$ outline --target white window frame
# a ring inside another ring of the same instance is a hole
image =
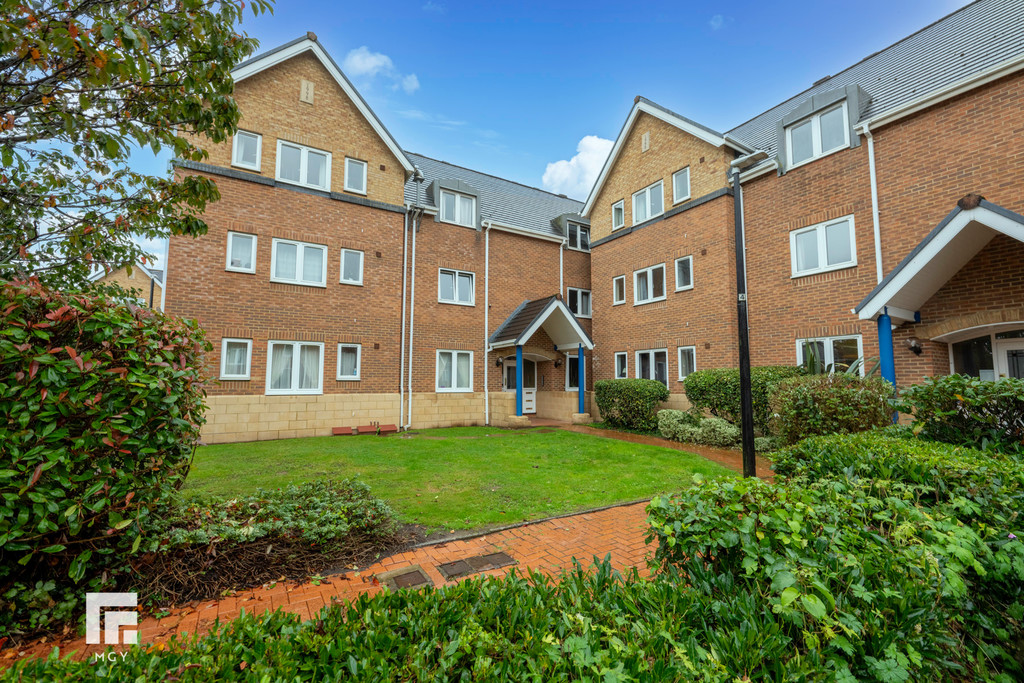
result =
[[[849,119],[849,113],[846,99],[839,104],[819,111],[786,127],[786,140],[788,169],[796,168],[844,149],[849,148],[850,142]],[[834,148],[827,150],[821,150],[821,133],[820,120],[822,116],[840,108],[843,110],[844,143]],[[793,159],[792,130],[808,122],[811,121],[812,141],[812,156],[794,164]]]
[[[691,195],[690,168],[688,165],[672,174],[673,205],[688,200]],[[677,184],[676,179],[682,172],[686,172],[686,183],[685,194],[677,194]]]
[[[232,139],[232,166],[258,172],[261,170],[262,148],[262,135],[248,131],[238,130]],[[255,165],[249,165],[239,160],[238,155],[238,142],[239,136],[248,136],[256,138],[256,161]]]
[[[802,366],[804,362],[803,348],[805,343],[812,342],[822,342],[825,349],[825,358],[821,359],[823,367],[834,366],[834,350],[832,344],[835,341],[839,341],[852,339],[856,339],[858,344],[858,358],[863,358],[864,354],[863,349],[863,340],[862,335],[857,334],[855,335],[842,335],[822,337],[802,338],[796,340],[796,357],[798,366]],[[862,363],[859,370],[859,374],[863,377],[865,371],[864,364]]]
[[[590,234],[590,227],[571,221],[567,222],[566,233],[567,245],[569,249],[584,252],[589,252]],[[588,236],[587,244],[588,243],[587,249],[580,246],[582,240],[580,239],[582,231],[586,231]],[[570,225],[576,227],[577,236],[576,245],[572,244],[571,234],[569,228]]]
[[[643,194],[647,210],[647,217],[638,223],[643,223],[663,215],[665,209],[663,180],[659,180],[654,183],[636,192],[632,196],[632,224],[637,226],[636,213],[636,209],[638,198]],[[662,199],[662,210],[657,213],[652,213],[650,199],[656,187]]]
[[[327,151],[279,139],[277,143],[277,149],[275,175],[276,181],[318,190],[329,192],[331,187],[332,154]],[[300,160],[300,180],[296,181],[282,178],[280,173],[281,167],[281,150],[284,145],[299,149],[301,153]],[[320,154],[326,155],[325,183],[323,187],[308,182],[306,177],[308,168],[307,157],[310,151]]]
[[[655,363],[655,354],[660,353],[664,353],[666,357],[666,387],[670,373],[670,368],[668,359],[667,348],[656,348],[652,349],[637,350],[635,353],[635,359],[634,374],[635,378],[656,380],[654,369]],[[639,373],[641,366],[640,357],[645,354],[651,354],[651,360],[650,366],[652,370],[652,377],[640,377]]]
[[[614,359],[615,365],[613,371],[615,379],[623,379],[628,378],[628,353],[624,351],[622,352],[616,352],[614,355]],[[624,361],[623,374],[619,375],[618,364],[620,356]]]
[[[302,286],[317,287],[326,287],[326,279],[328,255],[328,246],[279,238],[272,238],[272,255],[270,277],[272,282]],[[298,279],[292,280],[276,277],[277,244],[291,244],[297,246],[296,274],[297,279],[303,270],[303,260],[306,246],[318,248],[323,251],[323,264],[320,281],[315,283]]]
[[[437,349],[435,359],[435,393],[473,393],[474,369],[474,352],[470,350],[444,349]],[[452,354],[452,381],[453,387],[449,388],[441,388],[439,385],[439,368],[440,356],[443,352]],[[470,359],[469,388],[458,388],[454,386],[456,382],[457,374],[457,356],[460,354],[468,354]]]
[[[694,288],[693,255],[688,255],[686,256],[675,259],[674,264],[675,292],[690,290]],[[679,280],[679,263],[683,261],[689,261],[690,279],[690,284],[688,285],[681,286]]]
[[[223,338],[221,346],[220,373],[219,379],[235,381],[251,379],[252,359],[252,339],[232,338]],[[244,374],[234,375],[228,374],[226,370],[226,352],[228,343],[242,343],[246,344],[246,370]]]
[[[624,199],[620,199],[612,204],[612,210],[611,214],[612,226],[612,231],[625,227]],[[620,211],[622,219],[619,224],[615,224],[615,214],[616,206]]]
[[[681,346],[677,347],[678,380],[683,382],[688,375],[683,375],[683,364],[682,360],[683,352],[687,351],[692,354],[693,362],[693,371],[697,371],[696,356],[696,346]]]
[[[577,318],[583,318],[587,319],[592,318],[593,304],[593,299],[591,290],[572,287],[568,287],[566,295],[566,305]],[[577,292],[577,307],[580,308],[581,294],[586,294],[587,296],[589,310],[586,314],[582,313],[573,312],[569,303],[569,292]]]
[[[578,361],[579,353],[573,354],[566,354],[565,391],[577,392],[579,389],[578,385],[574,387],[570,385],[570,374],[572,365],[574,364],[578,367]]]
[[[337,355],[336,378],[339,381],[357,381],[361,380],[361,344],[349,343],[339,343],[337,346]],[[347,348],[356,350],[356,370],[355,375],[342,375],[341,368],[341,364],[342,350]]]
[[[443,189],[439,191],[438,209],[437,218],[442,222],[472,228],[476,228],[477,204],[477,197],[472,195],[455,192],[450,190]],[[452,195],[456,197],[455,206],[455,220],[449,220],[444,217],[443,200],[445,195]],[[472,200],[473,206],[471,216],[465,219],[462,215],[460,197]]]
[[[626,275],[621,275],[613,278],[613,306],[625,304],[626,302]],[[621,280],[622,284],[622,295],[621,299],[617,297],[616,286],[616,282]]]
[[[323,391],[324,363],[324,343],[286,340],[268,340],[267,350],[265,395],[321,395]],[[271,389],[272,371],[272,351],[274,345],[291,345],[293,349],[292,368],[292,388],[286,389]],[[320,348],[318,375],[319,382],[317,387],[312,389],[298,389],[298,375],[300,368],[297,352],[303,346],[316,346]]]
[[[851,214],[846,216],[798,229],[790,232],[791,262],[791,277],[795,278],[854,267],[858,265],[857,256],[855,217]],[[831,265],[827,265],[827,254],[826,231],[829,226],[848,221],[849,225],[851,260],[846,262]],[[818,247],[818,268],[799,271],[797,269],[797,239],[798,235],[816,230]]]
[[[665,280],[665,263],[660,263],[641,269],[634,271],[634,306],[638,306],[665,300],[667,293],[667,283]],[[653,296],[653,270],[662,269],[663,281],[663,294],[659,297],[654,297],[643,300],[637,298],[639,293],[638,280],[639,274],[643,273],[647,273],[649,282],[649,291]]]
[[[344,185],[343,183],[344,191],[366,196],[368,188],[368,163],[362,160],[346,157],[345,160]],[[349,169],[349,164],[361,165],[363,170],[363,190],[355,189],[349,185],[350,176]]]
[[[227,236],[227,244],[225,270],[233,272],[248,273],[255,273],[256,267],[257,245],[258,240],[257,235],[235,231],[228,231]],[[251,268],[236,267],[231,265],[232,244],[234,236],[240,236],[252,238],[252,247],[250,256]]]
[[[339,282],[342,284],[363,286],[365,255],[363,251],[352,249],[342,248],[339,269]],[[344,266],[346,253],[354,253],[359,255],[359,280],[346,280],[344,277]]]
[[[475,273],[471,271],[464,271],[448,268],[438,268],[438,302],[444,304],[467,306],[475,306]],[[469,303],[458,301],[458,280],[460,275],[468,275],[473,279],[472,290],[472,299]],[[455,277],[453,293],[455,298],[451,300],[442,298],[441,289],[441,276],[443,272],[453,273]]]

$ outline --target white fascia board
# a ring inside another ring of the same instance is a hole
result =
[[[527,341],[542,327],[544,322],[553,314],[555,310],[560,310],[573,328],[579,339],[581,344],[588,350],[592,350],[594,346],[585,332],[579,325],[575,318],[563,302],[559,299],[554,299],[524,332],[520,334],[517,340]]]
[[[911,115],[937,104],[1016,72],[1024,68],[1024,52],[1010,59],[903,104],[873,117],[855,126],[856,132],[863,135],[868,128],[875,129]]]
[[[310,50],[328,71],[382,140],[399,161],[409,177],[414,173],[415,168],[403,151],[359,94],[318,42],[307,39],[298,42],[291,46],[271,53],[262,58],[254,59],[231,71],[234,81],[238,82],[299,55]]]
[[[736,148],[733,142],[727,142],[725,138],[715,135],[680,118],[671,115],[659,108],[654,107],[643,101],[635,103],[609,154],[601,171],[590,192],[580,215],[588,217],[593,208],[594,203],[606,180],[612,166],[615,162],[627,137],[640,113],[646,113],[659,119],[716,147],[727,145]]]
[[[778,167],[778,161],[774,158],[769,158],[764,162],[746,171],[740,173],[740,180],[741,184],[762,176],[773,171],[777,171]]]

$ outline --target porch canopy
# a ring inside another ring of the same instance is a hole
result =
[[[972,259],[998,234],[1003,234],[1024,243],[1024,216],[989,202],[979,195],[967,195],[959,201],[956,208],[942,220],[902,262],[879,283],[852,311],[862,320],[876,320],[878,325],[881,368],[881,375],[895,384],[895,373],[892,340],[893,323],[919,322],[921,307],[951,278]]]
[[[498,327],[489,340],[490,350],[515,347],[517,364],[516,371],[516,414],[522,417],[523,383],[523,348],[539,330],[543,330],[551,339],[557,351],[567,352],[576,351],[579,365],[579,412],[584,412],[585,397],[584,349],[593,350],[593,342],[563,301],[557,295],[546,298],[524,302]]]

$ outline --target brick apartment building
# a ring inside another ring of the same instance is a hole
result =
[[[201,239],[173,238],[169,246],[165,303],[168,313],[199,318],[215,346],[207,441],[240,441],[331,433],[330,428],[380,422],[412,427],[487,423],[507,426],[530,414],[566,419],[594,410],[590,389],[595,378],[646,377],[666,382],[672,394],[669,405],[685,406],[681,381],[696,368],[736,365],[735,215],[743,216],[753,364],[798,364],[808,353],[839,368],[863,357],[881,359],[883,375],[904,386],[930,375],[961,372],[985,378],[1024,375],[1024,20],[1024,0],[979,0],[723,134],[638,97],[585,204],[402,150],[313,36],[304,37],[236,67],[240,130],[231,143],[210,147],[208,163],[180,163],[177,172],[211,174],[223,196],[205,215],[211,231]]]

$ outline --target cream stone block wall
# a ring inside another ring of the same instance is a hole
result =
[[[448,393],[413,393],[411,429],[426,429],[440,427],[482,425],[484,421],[484,392]]]
[[[577,391],[537,391],[537,416],[543,418],[570,421],[573,414],[579,413],[579,397]],[[584,403],[586,410],[583,412],[590,412],[589,407],[592,400],[593,392],[585,392]]]

